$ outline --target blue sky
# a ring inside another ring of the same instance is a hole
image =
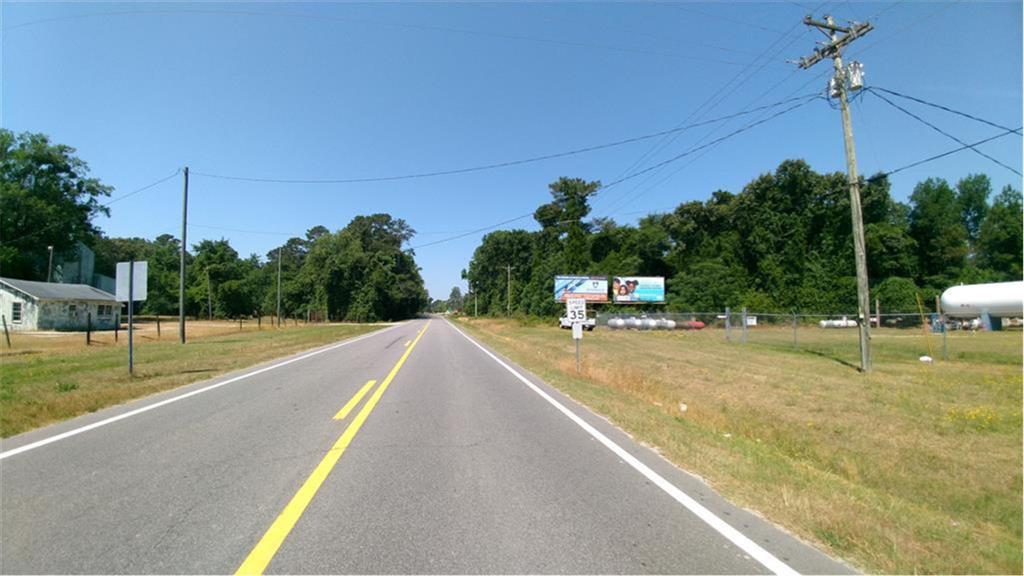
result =
[[[189,244],[204,238],[227,238],[242,255],[262,254],[316,224],[338,230],[355,215],[383,212],[405,219],[418,233],[411,246],[426,244],[527,214],[549,199],[547,184],[563,175],[610,182],[736,130],[778,108],[683,132],[671,140],[651,140],[564,158],[466,174],[383,182],[311,185],[244,182],[204,177],[200,173],[275,179],[350,179],[450,170],[554,153],[633,137],[823,91],[830,62],[803,71],[788,62],[810,53],[822,35],[800,24],[808,10],[845,20],[871,20],[876,29],[849,48],[847,57],[865,63],[866,82],[973,114],[1013,129],[1022,124],[1022,11],[1020,2],[809,2],[726,3],[334,4],[228,3],[0,3],[2,18],[2,127],[49,134],[54,141],[74,146],[100,180],[115,187],[114,199],[167,176],[186,165],[191,168]],[[596,199],[594,214],[626,222],[723,189],[734,191],[787,158],[804,158],[820,172],[845,170],[839,112],[817,100],[705,150],[607,190]],[[889,171],[959,145],[893,108],[872,94],[863,94],[852,106],[861,172]],[[111,236],[180,235],[181,181],[178,176],[115,204],[99,224]],[[970,173],[988,173],[996,189],[1022,183],[1018,175],[968,150],[892,176],[894,197],[905,201],[917,182],[932,175],[954,181]],[[483,232],[416,250],[431,296],[445,298],[460,278]],[[998,129],[913,103],[892,99],[968,143],[999,134]],[[982,146],[986,153],[1021,172],[1022,138],[1012,135]],[[504,226],[536,229],[531,218]]]

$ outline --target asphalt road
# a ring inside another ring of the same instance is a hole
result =
[[[294,357],[285,366],[273,363],[103,411],[3,441],[0,466],[0,571],[10,573],[418,573],[846,573],[852,570],[744,510],[732,506],[707,487],[541,381],[476,344],[443,319],[411,321],[358,339]],[[364,388],[365,394],[342,419],[339,411]]]

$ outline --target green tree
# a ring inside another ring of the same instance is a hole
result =
[[[66,145],[54,144],[43,134],[24,133],[17,135],[8,130],[0,129],[0,249],[0,269],[3,275],[17,278],[46,280],[49,251],[47,246],[53,246],[55,256],[70,255],[78,240],[90,246],[99,233],[91,221],[97,214],[109,214],[109,210],[100,203],[101,199],[110,195],[112,188],[89,176],[88,164],[75,156],[75,149]]]
[[[1021,265],[1022,251],[1022,192],[1007,185],[995,198],[979,231],[978,240],[978,258],[980,266],[991,271],[995,279],[1009,281],[1022,279],[1022,269]]]
[[[910,198],[912,207],[909,216],[909,232],[917,246],[918,273],[923,285],[937,288],[952,284],[964,268],[967,254],[967,232],[962,220],[960,208],[953,190],[943,179],[931,178],[917,184]]]
[[[987,175],[981,174],[972,174],[958,181],[956,185],[956,195],[960,213],[961,221],[965,229],[969,246],[973,249],[977,242],[981,227],[988,210],[988,198],[991,193],[991,182]]]

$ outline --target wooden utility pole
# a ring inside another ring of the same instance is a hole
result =
[[[187,226],[188,200],[189,169],[186,165],[184,169],[184,178],[183,201],[182,226],[180,256],[179,301],[179,333],[180,343],[184,344],[186,340],[185,317],[185,287],[186,265],[186,248]]]
[[[812,55],[799,60],[800,67],[806,69],[826,58],[832,58],[835,74],[830,83],[830,92],[838,94],[841,110],[844,135],[844,143],[848,172],[848,178],[858,291],[858,321],[860,336],[861,372],[871,372],[870,329],[870,308],[864,232],[854,139],[847,95],[849,89],[860,89],[860,65],[854,62],[849,69],[844,69],[841,57],[841,49],[873,29],[871,23],[853,23],[848,27],[837,26],[831,16],[826,16],[825,22],[815,21],[808,15],[804,20],[805,25],[817,28],[829,38],[829,42],[816,49]]]
[[[282,264],[281,259],[281,246],[278,249],[277,283],[276,316],[276,322],[278,329],[281,324],[280,317],[281,319],[281,268]]]
[[[515,267],[508,264],[507,268],[508,276],[507,301],[507,315],[510,316],[511,314],[511,270]]]

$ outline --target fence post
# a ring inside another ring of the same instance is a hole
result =
[[[725,326],[726,340],[731,342],[731,309],[727,306],[725,310]]]
[[[795,311],[793,311],[792,316],[793,338],[793,344],[794,348],[798,347],[797,331],[798,329],[798,320],[797,315]]]
[[[745,344],[747,343],[747,334],[748,330],[747,325],[747,318],[748,312],[747,307],[743,307],[742,312],[742,343]]]
[[[86,338],[86,342],[87,346],[91,345],[91,332],[92,328],[91,319],[91,312],[87,312],[87,323]]]
[[[261,314],[257,316],[258,326],[258,330],[261,330],[262,328],[262,314]]]
[[[160,317],[159,313],[156,317],[156,324],[158,336],[158,341],[161,337],[161,328]]]
[[[115,325],[114,329],[115,339],[115,345],[118,341],[119,335],[120,321],[120,317],[118,313],[116,316],[115,314]]]
[[[2,319],[3,328],[7,346],[10,350],[12,347],[10,337],[6,320],[6,317],[0,313],[0,319]]]
[[[241,314],[239,317],[239,330],[242,331],[243,327],[243,322]]]

